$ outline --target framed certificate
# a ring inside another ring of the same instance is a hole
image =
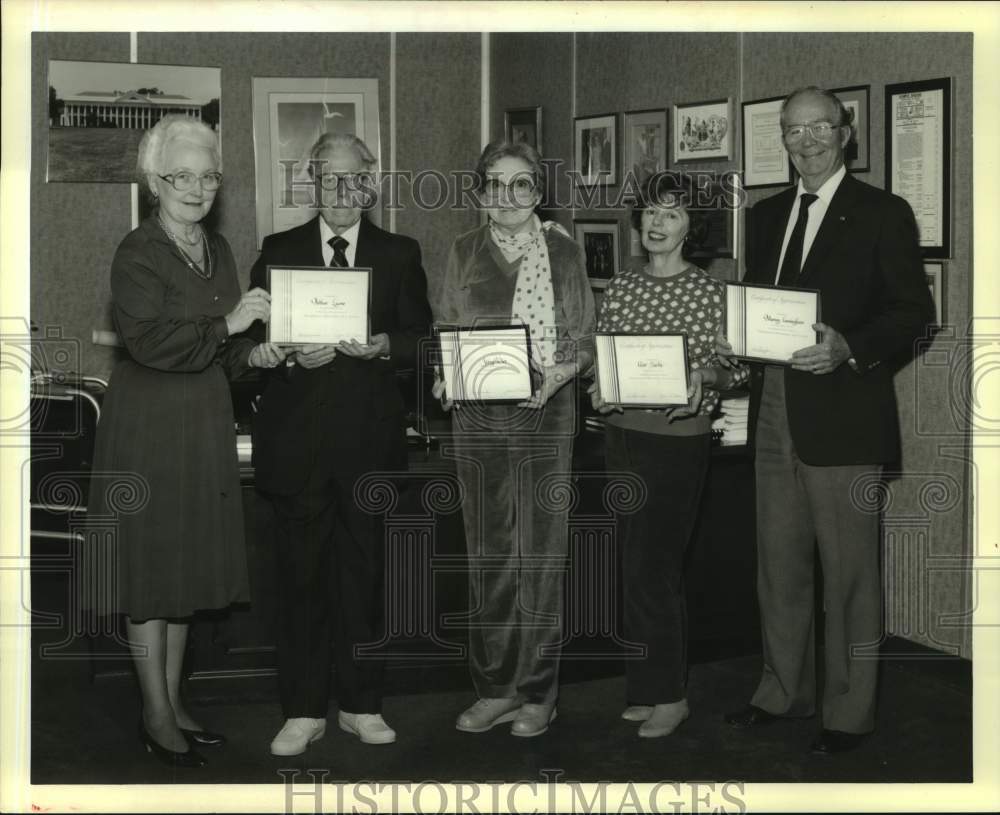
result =
[[[885,86],[885,160],[887,190],[903,197],[912,207],[918,225],[920,246],[925,258],[948,258],[951,253],[951,78],[942,78]]]
[[[663,408],[688,404],[689,371],[686,334],[643,335],[595,333],[597,377],[601,395],[607,403],[624,407]]]
[[[736,356],[753,361],[787,364],[794,351],[817,344],[820,339],[811,326],[820,320],[820,296],[817,290],[801,289],[726,282],[725,320],[726,336]]]
[[[742,147],[743,154],[744,188],[759,188],[777,186],[786,186],[791,183],[791,164],[783,142],[780,121],[780,110],[784,97],[774,97],[742,103],[742,126],[743,130]]]
[[[332,345],[342,341],[356,340],[364,345],[370,343],[369,314],[371,268],[286,267],[268,266],[269,289],[271,294],[271,316],[267,326],[267,341],[281,345],[292,345],[310,343]]]
[[[529,333],[526,325],[469,327],[439,326],[435,327],[440,349],[440,374],[445,384],[445,393],[448,399],[458,402],[518,403],[529,399],[533,394],[530,361]]]

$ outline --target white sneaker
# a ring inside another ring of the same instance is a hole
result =
[[[473,733],[487,732],[495,725],[513,721],[516,717],[522,705],[522,701],[518,696],[509,698],[481,698],[461,714],[456,721],[456,730]]]
[[[388,744],[396,741],[396,733],[384,720],[381,714],[358,714],[341,711],[338,714],[338,722],[341,730],[357,735],[364,744]]]
[[[621,718],[628,721],[642,722],[647,720],[653,714],[653,706],[643,705],[628,706],[621,714]]]
[[[287,719],[284,725],[270,745],[270,751],[272,755],[281,756],[293,756],[302,754],[306,749],[308,745],[322,738],[325,734],[326,719],[300,717]]]

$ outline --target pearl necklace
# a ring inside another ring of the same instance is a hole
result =
[[[181,244],[181,241],[167,226],[158,214],[157,219],[164,232],[172,241],[181,254],[188,268],[201,278],[208,281],[213,275],[213,265],[210,247],[203,229],[201,231],[201,241],[203,248],[204,260],[206,264],[204,271],[198,264],[187,252]],[[197,241],[188,245],[193,246],[197,245]]]

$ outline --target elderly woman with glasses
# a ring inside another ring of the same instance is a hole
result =
[[[280,349],[234,336],[269,317],[269,296],[259,288],[242,294],[228,241],[203,225],[223,180],[216,132],[204,124],[184,116],[169,115],[144,135],[139,147],[138,172],[156,210],[121,242],[110,267],[114,325],[128,352],[113,371],[96,437],[89,516],[113,518],[116,532],[109,598],[93,598],[89,605],[100,613],[123,613],[142,699],[139,736],[147,751],[173,767],[195,767],[206,763],[192,745],[221,745],[224,737],[204,730],[184,704],[179,687],[189,622],[196,610],[221,608],[249,598],[238,462],[231,398],[227,380],[254,366],[271,368],[284,358]],[[135,505],[123,511],[114,497],[114,479],[123,477],[137,481]]]
[[[456,728],[468,732],[481,732],[508,721],[517,737],[543,734],[556,715],[559,646],[561,638],[562,586],[566,566],[568,506],[556,498],[569,477],[576,408],[574,378],[592,365],[595,313],[582,250],[560,227],[535,215],[544,189],[543,165],[535,149],[524,143],[492,143],[485,148],[476,168],[481,204],[488,216],[488,223],[455,239],[434,308],[438,323],[468,325],[526,325],[530,336],[531,360],[539,381],[530,400],[519,404],[474,403],[453,412],[454,451],[458,476],[464,491],[463,515],[467,547],[471,561],[470,590],[474,621],[470,628],[470,668],[479,700],[457,718]],[[437,382],[434,394],[446,397],[443,383]]]

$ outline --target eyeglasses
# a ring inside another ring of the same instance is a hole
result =
[[[508,198],[518,201],[529,201],[534,194],[536,188],[534,180],[527,176],[516,178],[508,184],[496,179],[487,179],[483,188],[484,197],[493,200],[499,199],[502,192],[506,192]]]
[[[191,191],[199,181],[204,191],[215,191],[221,186],[223,178],[222,174],[214,171],[201,174],[200,176],[188,171],[180,171],[175,173],[166,175],[159,175],[160,178],[170,183],[173,188],[179,192]]]
[[[822,121],[809,124],[804,124],[792,125],[784,128],[783,133],[785,140],[789,143],[794,143],[800,141],[808,131],[813,139],[821,141],[828,140],[835,131],[839,130],[840,127],[827,122]]]
[[[347,173],[343,174],[333,173],[323,173],[318,176],[323,189],[330,190],[341,188],[349,191],[368,190],[372,187],[372,175],[365,173]]]

